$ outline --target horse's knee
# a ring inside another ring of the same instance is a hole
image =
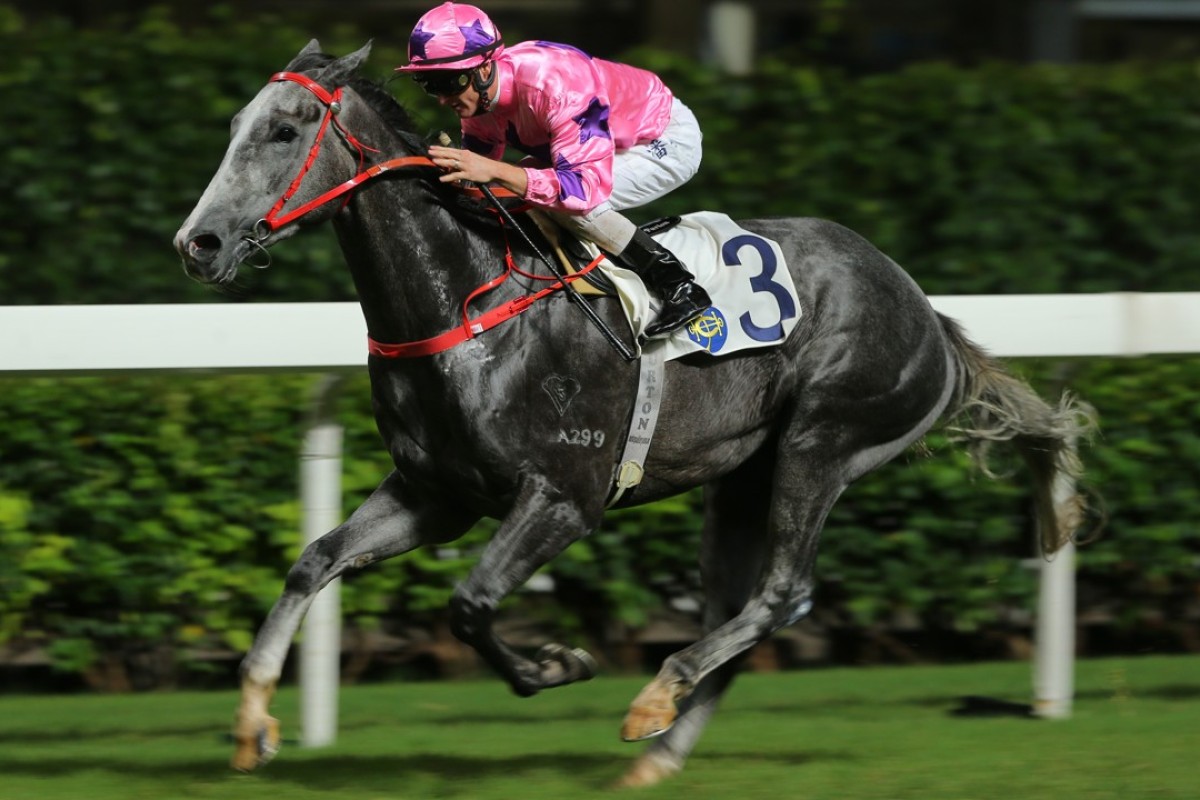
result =
[[[462,642],[470,644],[478,640],[480,633],[489,623],[494,609],[492,605],[481,601],[468,591],[460,587],[451,598],[449,605],[451,633]]]

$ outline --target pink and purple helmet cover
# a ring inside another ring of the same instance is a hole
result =
[[[503,51],[500,31],[486,14],[474,5],[446,2],[421,16],[410,37],[408,50],[409,65],[397,67],[397,71],[442,70],[465,70],[474,68]]]

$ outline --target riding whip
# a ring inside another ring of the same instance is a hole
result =
[[[505,222],[518,232],[534,253],[549,269],[554,276],[560,280],[568,297],[575,302],[611,346],[627,361],[635,361],[639,357],[609,326],[575,288],[565,273],[554,260],[545,255],[497,198],[486,184],[478,183],[477,187],[501,216]],[[445,147],[451,144],[449,137],[443,132],[438,138]]]

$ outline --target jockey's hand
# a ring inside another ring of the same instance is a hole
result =
[[[471,181],[478,183],[486,183],[496,179],[490,166],[497,162],[467,150],[436,145],[429,148],[429,155],[436,165],[447,172],[439,178],[443,182]]]
[[[524,196],[527,185],[527,179],[524,169],[508,163],[491,159],[468,150],[436,145],[429,147],[430,158],[439,167],[447,172],[438,179],[442,182],[457,182],[468,181],[480,184],[498,182],[520,196]]]

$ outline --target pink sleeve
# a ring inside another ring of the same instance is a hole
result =
[[[595,85],[591,80],[575,78],[573,88],[561,87],[563,91],[538,93],[543,108],[530,109],[548,124],[551,137],[549,147],[553,162],[549,169],[525,169],[528,183],[526,199],[535,204],[555,210],[573,213],[586,213],[608,199],[612,190],[614,143],[608,128],[608,103],[606,97],[589,89]]]

